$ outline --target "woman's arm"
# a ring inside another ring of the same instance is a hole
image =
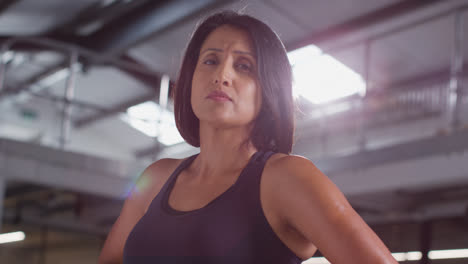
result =
[[[382,264],[397,263],[387,248],[379,238],[355,211],[338,188],[307,159],[297,156],[285,156],[276,160],[272,166],[276,186],[279,186],[277,192],[280,213],[288,223],[317,247],[330,262],[335,264],[348,263],[363,263]]]
[[[124,203],[123,207],[119,216],[108,235],[100,254],[98,261],[99,264],[115,264],[123,262],[123,252],[126,241],[131,231],[136,224],[145,213],[146,209],[153,198],[159,191],[168,175],[168,169],[174,162],[170,159],[163,159],[154,163],[146,169],[139,178],[136,184],[132,189],[131,193]]]
[[[123,263],[123,249],[128,236],[130,232],[135,225],[144,214],[139,202],[137,198],[129,197],[125,202],[120,214],[108,235],[100,254],[98,261],[99,264],[112,264]]]

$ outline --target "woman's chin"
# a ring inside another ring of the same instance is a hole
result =
[[[204,124],[211,127],[220,128],[228,128],[233,126],[233,123],[231,119],[220,117],[210,117],[212,118],[200,120],[200,124]]]
[[[234,120],[231,118],[223,116],[210,116],[210,118],[202,119],[200,119],[200,126],[204,125],[215,128],[220,129],[226,129],[243,127],[244,126],[246,127],[250,124],[247,122],[239,122],[239,120]]]

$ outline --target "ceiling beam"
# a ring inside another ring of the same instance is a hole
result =
[[[429,72],[394,81],[385,85],[376,84],[376,89],[369,91],[366,95],[366,102],[371,105],[376,105],[383,106],[388,99],[399,94],[406,94],[411,91],[420,92],[429,89],[434,88],[434,85],[441,85],[448,84],[450,76],[450,68],[441,68]],[[347,131],[347,129],[356,129],[356,118],[365,118],[368,128],[379,127],[394,125],[403,122],[410,122],[432,117],[441,114],[440,109],[434,109],[414,108],[422,111],[417,114],[413,113],[409,116],[402,116],[391,121],[387,119],[372,119],[380,114],[387,115],[382,111],[386,111],[390,108],[376,108],[380,111],[376,111],[374,106],[374,110],[364,113],[359,116],[356,115],[356,111],[348,111],[330,118],[337,121],[332,124],[341,124],[338,126],[340,131]],[[305,131],[309,129],[315,130],[317,124],[318,118],[309,118],[305,117],[301,122],[297,124],[297,128]],[[306,102],[302,103],[298,100],[300,109],[305,113],[310,113],[314,111],[323,112],[323,106],[313,106]],[[345,98],[339,99],[334,102],[338,104],[346,101],[352,104],[363,99],[358,96],[350,96]],[[314,138],[320,134],[315,133],[309,133],[303,140]],[[468,62],[463,65],[463,69],[468,69]],[[468,70],[463,72],[463,76],[468,77]],[[332,129],[326,133],[338,132]],[[424,107],[424,105],[418,105]]]
[[[443,1],[441,0],[403,0],[396,3],[349,20],[331,27],[325,30],[316,33],[312,33],[310,36],[298,41],[286,44],[287,50],[293,50],[313,44],[314,45],[318,45],[335,40],[345,35],[353,33],[357,31],[362,30],[372,25],[390,20],[391,19],[395,19],[395,17],[404,15],[425,7]]]
[[[7,187],[5,193],[5,200],[13,197],[17,197],[19,196],[23,197],[31,193],[35,193],[50,189],[41,186],[25,183],[21,183],[12,187]]]
[[[322,50],[325,53],[333,53],[342,50],[348,49],[359,45],[371,43],[386,37],[415,27],[444,17],[452,15],[458,11],[463,12],[468,9],[468,5],[467,4],[463,5],[459,5],[447,10],[443,10],[442,12],[432,15],[423,17],[419,19],[408,24],[404,24],[376,34],[371,36],[349,42],[343,43],[337,43],[337,45],[329,45]]]
[[[8,96],[17,94],[23,91],[27,90],[33,85],[63,69],[67,67],[68,67],[68,63],[64,60],[61,61],[54,66],[53,66],[42,71],[25,81],[21,84],[16,86],[13,88],[6,87],[0,91],[0,99],[1,99]]]
[[[229,3],[232,1],[224,0],[220,1],[212,0],[200,0],[196,1],[176,0],[166,1],[148,1],[144,4],[136,7],[132,12],[129,12],[111,21],[95,32],[88,36],[78,39],[78,45],[97,51],[114,54],[121,54],[133,46],[149,38],[150,37],[168,30],[181,23],[197,17],[203,12],[209,9]]]
[[[111,198],[117,198],[121,200],[126,197],[133,181],[144,169],[149,164],[138,162],[112,160],[76,152],[62,151],[54,148],[17,141],[5,139],[0,139],[0,170],[4,179],[8,182],[11,181],[51,187],[82,193],[86,193]]]
[[[29,91],[28,90],[28,94],[32,96],[53,102],[62,103],[67,103],[75,107],[89,110],[98,111],[96,112],[106,111],[106,109],[99,105],[97,105],[83,101],[74,99],[70,100],[65,98],[62,96],[57,96],[52,94],[46,93],[40,93]]]
[[[317,166],[328,173],[332,173],[353,170],[357,170],[361,168],[371,168],[381,164],[401,162],[433,156],[441,156],[453,153],[464,153],[468,148],[468,131],[458,131],[448,135],[438,135],[428,138],[421,139],[406,143],[403,143],[381,148],[376,150],[362,151],[354,154],[335,157],[327,157],[315,159]]]
[[[324,171],[346,193],[351,195],[358,194],[379,192],[383,190],[412,190],[424,187],[428,189],[451,184],[468,184],[467,172],[468,144],[468,130],[448,135],[422,139],[407,143],[344,156],[322,158],[313,160],[317,167]],[[0,139],[0,162],[0,169],[7,180],[55,187],[82,193],[88,193],[108,197],[120,198],[125,197],[133,181],[147,165],[118,161],[113,161],[77,153],[68,152],[37,145],[32,145],[22,142]]]
[[[73,123],[75,128],[83,128],[97,121],[114,115],[117,113],[122,113],[126,111],[130,107],[148,101],[155,101],[158,95],[155,94],[148,94],[143,96],[137,97],[123,103],[102,111],[94,115],[91,115],[74,121]]]
[[[142,41],[155,34],[168,30],[181,23],[199,16],[202,12],[214,7],[227,4],[233,0],[216,1],[212,0],[189,1],[178,0],[174,1],[150,1],[137,7],[132,11],[104,26],[99,30],[88,36],[80,38],[76,36],[71,37],[60,34],[60,28],[49,34],[50,37],[57,41],[68,43],[74,43],[84,48],[108,54],[120,55],[121,60],[135,64],[140,64],[139,62],[127,55],[125,55],[125,51],[130,47]],[[74,124],[76,128],[81,128],[103,118],[105,118],[119,112],[124,112],[129,107],[150,100],[157,100],[160,83],[160,76],[152,76],[130,69],[123,70],[133,78],[139,81],[145,86],[150,88],[151,94],[130,100],[112,108],[102,111],[97,114],[75,121]],[[82,59],[84,65],[94,65],[92,59]],[[27,45],[22,48],[35,48]]]
[[[126,69],[125,72],[126,74],[139,82],[146,87],[150,88],[151,91],[156,93],[159,94],[160,83],[161,81],[161,77],[158,73],[158,75],[149,75],[133,69]],[[124,54],[119,57],[120,61],[121,60],[128,63],[139,66],[141,68],[150,68],[143,64],[139,61],[125,54]]]
[[[118,0],[104,5],[102,1],[98,1],[90,5],[81,11],[71,20],[65,24],[59,25],[54,29],[49,32],[49,35],[54,35],[73,36],[77,37],[90,35],[101,28],[119,17],[129,13],[141,6],[153,0],[124,1]]]
[[[159,73],[154,72],[147,67],[136,60],[126,55],[125,54],[115,59],[111,58],[107,60],[102,60],[98,58],[92,58],[93,52],[86,49],[81,49],[85,54],[79,53],[79,61],[83,67],[84,72],[95,66],[108,66],[117,68],[131,77],[147,88],[152,91],[158,91],[159,89],[160,78]],[[69,67],[68,63],[65,59],[60,61],[39,73],[28,80],[20,87],[16,88],[12,91],[4,91],[2,96],[0,92],[0,97],[4,96],[5,92],[11,93],[16,93],[32,85],[54,73],[63,69]],[[30,53],[53,49],[40,43],[35,43],[32,41],[23,41],[19,40],[12,46],[11,50]],[[65,43],[61,41],[52,41],[56,43],[60,43],[60,45],[69,49],[73,49],[73,43]],[[4,36],[0,38],[0,43],[5,42],[15,38],[12,36],[8,37]]]
[[[21,0],[2,0],[4,1],[0,1],[0,14],[4,13],[6,10],[16,3],[20,1]]]
[[[404,79],[396,80],[387,84],[382,86],[376,85],[378,89],[368,91],[368,96],[374,96],[374,94],[381,94],[383,90],[387,93],[396,93],[401,92],[402,89],[408,89],[408,87],[416,87],[412,90],[428,88],[431,85],[446,82],[448,83],[450,79],[450,67],[445,67],[421,74],[409,77]],[[464,63],[462,67],[465,69],[462,74],[466,77],[468,76],[468,63]]]
[[[55,230],[70,231],[74,232],[94,235],[105,236],[109,231],[109,227],[100,227],[96,225],[85,223],[81,221],[73,219],[68,219],[46,218],[40,215],[35,215],[31,213],[26,213],[21,215],[20,219],[20,223],[35,226],[48,227]],[[10,224],[18,224],[16,219],[17,217],[14,210],[6,210],[4,215],[5,223]]]

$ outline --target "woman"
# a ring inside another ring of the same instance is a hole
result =
[[[175,113],[178,130],[188,143],[200,148],[200,153],[184,160],[162,159],[147,168],[128,198],[102,249],[98,263],[298,263],[313,256],[318,248],[331,263],[397,263],[383,243],[352,208],[337,187],[308,160],[302,157],[290,155],[294,128],[291,68],[283,45],[273,31],[263,23],[251,17],[231,12],[223,12],[207,18],[195,32],[187,48],[175,89]]]

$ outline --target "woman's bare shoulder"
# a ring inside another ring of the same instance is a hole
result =
[[[266,165],[268,167],[274,171],[282,173],[292,170],[294,170],[301,169],[303,166],[310,167],[310,166],[315,167],[313,163],[308,159],[302,156],[289,154],[279,153],[275,153],[275,154],[271,156]]]
[[[154,162],[147,167],[140,176],[137,181],[136,185],[144,184],[147,186],[156,184],[161,181],[165,182],[172,173],[180,164],[184,159],[163,158]]]
[[[265,167],[265,175],[270,186],[281,186],[281,189],[275,188],[274,199],[278,199],[283,201],[290,200],[294,200],[295,198],[302,199],[306,198],[314,201],[327,203],[331,201],[330,199],[319,199],[315,196],[323,192],[332,193],[339,192],[330,181],[327,176],[322,173],[310,160],[302,156],[277,153],[272,156],[268,161]]]
[[[179,166],[183,159],[164,158],[150,164],[142,173],[139,177],[134,185],[133,189],[131,193],[131,197],[136,200],[139,200],[143,210],[145,212],[153,199],[159,192],[164,184],[175,169]]]
[[[142,177],[146,175],[146,177],[161,177],[162,174],[166,174],[167,172],[171,172],[175,170],[177,167],[184,159],[163,158],[156,161],[149,165],[145,170],[142,175]]]

